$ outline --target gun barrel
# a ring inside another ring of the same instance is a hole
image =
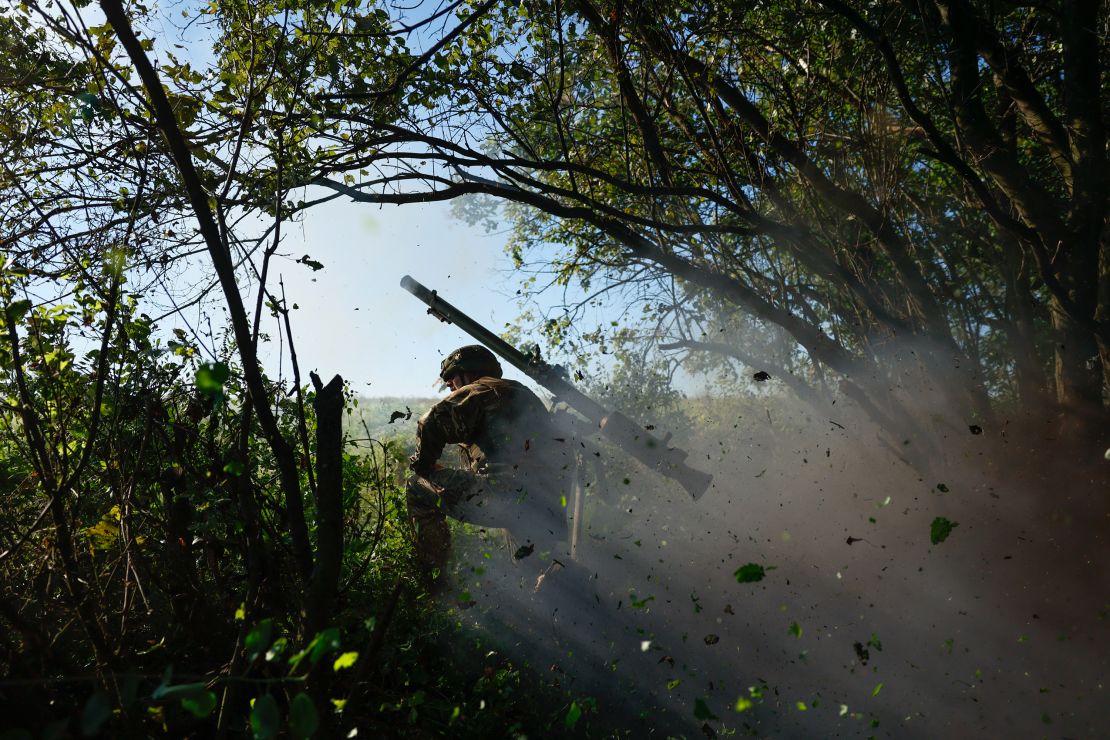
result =
[[[525,355],[445,300],[407,274],[401,281],[401,287],[429,306],[428,312],[445,322],[452,323],[529,376],[534,377],[536,368],[530,365]]]
[[[594,423],[603,434],[638,460],[682,485],[696,501],[707,489],[712,481],[712,475],[693,469],[685,463],[687,453],[675,448],[667,448],[665,440],[660,440],[619,412],[611,412],[589,397],[579,391],[546,363],[537,362],[502,339],[407,274],[401,281],[401,287],[429,306],[428,312],[446,322],[454,324],[542,386]]]

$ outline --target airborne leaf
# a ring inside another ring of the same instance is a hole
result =
[[[765,568],[759,564],[753,563],[747,563],[734,572],[734,576],[738,583],[748,583],[761,581],[765,576]]]
[[[720,720],[709,708],[705,701],[701,698],[697,698],[695,701],[694,715],[696,719],[701,720]]]
[[[953,529],[960,525],[956,522],[951,521],[944,517],[937,517],[931,522],[930,537],[932,544],[936,545],[946,540],[951,533]]]
[[[299,263],[308,266],[315,272],[324,269],[324,265],[318,261],[314,260],[307,254],[306,254],[296,261]]]
[[[582,710],[574,700],[572,702],[567,712],[564,723],[566,728],[573,731],[582,714]]]

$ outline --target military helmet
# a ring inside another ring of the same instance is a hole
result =
[[[457,374],[466,373],[476,376],[483,376],[502,377],[502,368],[495,355],[488,349],[481,345],[468,345],[455,350],[441,362],[440,378],[445,381]]]

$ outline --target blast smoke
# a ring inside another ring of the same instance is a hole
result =
[[[985,428],[949,418],[934,420],[964,432],[942,440],[940,465],[912,467],[907,452],[882,443],[876,426],[842,394],[802,405],[775,378],[759,397],[692,399],[703,415],[676,445],[690,451],[693,464],[715,476],[713,488],[696,503],[679,488],[610,449],[602,449],[607,473],[590,479],[575,562],[533,593],[539,553],[509,565],[506,556],[516,545],[500,544],[501,560],[481,557],[495,546],[494,538],[460,543],[457,583],[468,599],[459,617],[573,696],[595,698],[598,712],[628,731],[691,735],[728,732],[779,737],[1099,736],[1108,733],[1105,688],[1110,642],[1105,463],[1057,449],[1028,415]],[[902,372],[904,398],[914,398],[912,361]]]

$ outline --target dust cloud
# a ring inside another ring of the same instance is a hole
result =
[[[748,735],[762,737],[1092,737],[1110,734],[1106,685],[1110,646],[1107,462],[1055,447],[1047,429],[1025,419],[999,419],[992,428],[953,423],[967,432],[944,439],[940,463],[925,473],[890,445],[860,410],[841,394],[803,405],[773,377],[756,397],[696,399],[701,418],[670,443],[689,451],[691,465],[714,475],[713,486],[700,500],[612,448],[586,446],[586,486],[574,559],[566,550],[508,561],[520,545],[483,530],[459,544],[452,604],[462,621],[604,719],[635,736]],[[533,586],[552,556],[568,565]],[[550,492],[565,497],[569,518],[574,514],[573,491]]]

